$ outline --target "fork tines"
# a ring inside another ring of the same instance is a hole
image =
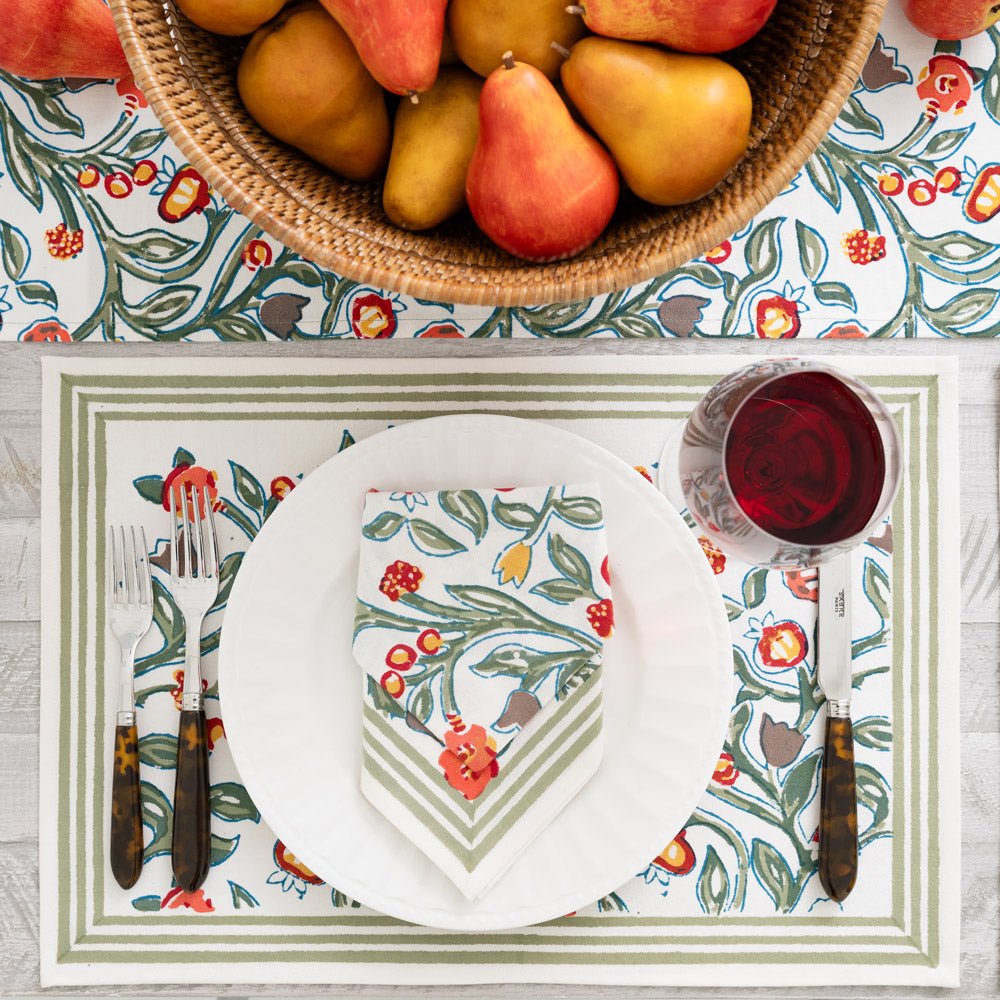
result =
[[[214,579],[218,572],[218,552],[211,507],[212,499],[206,489],[186,484],[183,489],[175,487],[172,494],[171,541],[171,579],[176,582],[180,578]],[[183,493],[179,499],[177,493]]]
[[[136,529],[135,525],[130,525],[127,534],[125,525],[109,526],[107,551],[110,598],[115,605],[139,606],[151,603],[152,591],[147,543],[144,528]]]

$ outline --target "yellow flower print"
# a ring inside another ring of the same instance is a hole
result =
[[[513,581],[516,587],[520,587],[523,583],[529,570],[531,561],[531,547],[520,541],[508,547],[498,556],[493,569],[501,586]]]

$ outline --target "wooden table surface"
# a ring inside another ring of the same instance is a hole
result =
[[[962,683],[962,997],[991,999],[1000,996],[1000,816],[1000,591],[998,511],[998,454],[1000,343],[973,340],[965,343],[942,341],[825,343],[796,341],[794,353],[947,354],[960,359],[961,538],[962,562],[961,673],[954,671],[954,683]],[[38,776],[40,466],[41,346],[0,343],[0,995],[39,994],[37,823]],[[333,342],[304,345],[72,345],[76,356],[146,355],[298,357],[407,357],[713,354],[788,354],[790,345],[734,340],[659,342],[592,342],[522,341],[468,343],[382,342],[375,344]],[[237,996],[468,997],[717,997],[734,995],[732,990],[532,986],[501,986],[480,988],[340,987],[198,987],[179,987],[76,990],[66,994],[119,995]],[[954,995],[950,991],[890,988],[789,989],[785,997],[925,997]],[[744,990],[742,996],[774,996],[774,990]],[[958,659],[958,622],[950,653]]]

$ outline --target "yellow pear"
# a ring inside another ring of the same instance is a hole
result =
[[[248,111],[266,132],[297,148],[330,169],[351,180],[371,180],[381,174],[387,162],[391,140],[389,119],[383,91],[362,63],[346,33],[316,0],[310,0],[291,6],[253,35],[239,64],[238,89]]]
[[[463,67],[443,67],[431,89],[422,93],[418,105],[403,99],[397,108],[392,149],[383,194],[383,206],[390,219],[404,229],[423,230],[439,224],[464,207],[466,174],[477,140],[479,128],[479,98],[483,81]]]
[[[640,197],[657,205],[677,205],[694,201],[711,191],[741,159],[748,145],[752,106],[750,88],[739,71],[716,57],[672,53],[644,45],[594,36],[578,41],[561,68],[562,81],[568,97],[612,153],[627,185]]]
[[[568,48],[586,33],[586,27],[581,19],[567,12],[565,0],[450,0],[447,21],[456,51],[463,62],[481,76],[488,77],[501,63],[503,54],[509,50],[517,61],[533,66],[552,79],[558,75],[562,57],[552,44]]]
[[[206,30],[223,35],[237,36],[250,34],[277,14],[285,4],[285,0],[177,0],[178,7],[192,22]]]

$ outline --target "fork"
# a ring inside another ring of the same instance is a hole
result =
[[[171,492],[171,581],[173,596],[185,620],[185,667],[179,728],[172,840],[172,866],[176,885],[192,893],[205,881],[210,865],[210,831],[208,753],[200,661],[201,633],[204,618],[218,596],[218,553],[210,497],[207,491],[186,485]]]
[[[141,873],[143,861],[143,840],[139,772],[139,749],[134,696],[134,663],[136,647],[151,627],[153,607],[151,582],[145,531],[132,525],[126,534],[126,526],[108,527],[107,560],[108,615],[110,627],[120,646],[119,707],[116,720],[110,837],[110,862],[115,879],[122,888],[128,889],[135,885]]]

